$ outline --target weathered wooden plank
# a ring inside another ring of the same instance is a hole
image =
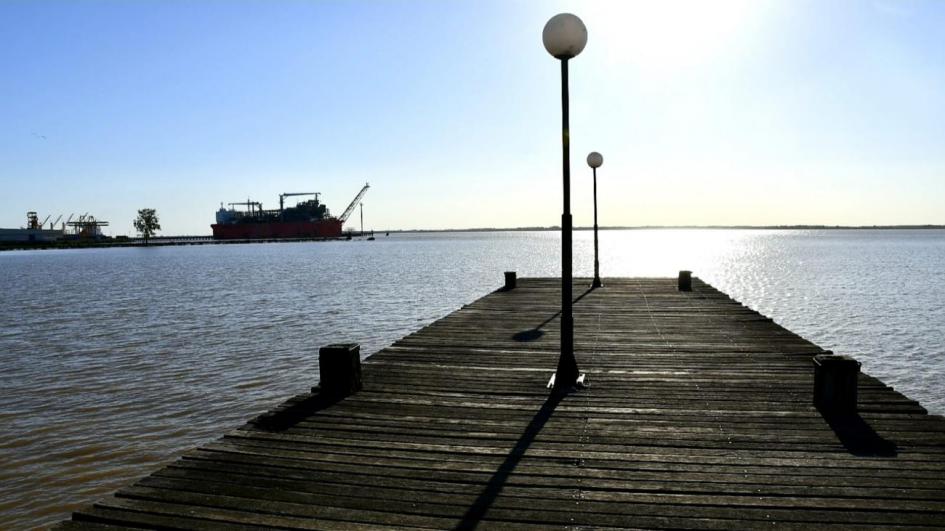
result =
[[[361,485],[327,484],[320,481],[293,481],[263,480],[223,474],[219,475],[169,478],[155,477],[143,479],[138,489],[128,489],[127,494],[160,499],[167,496],[177,497],[176,491],[238,497],[313,506],[326,506],[356,510],[374,510],[381,499],[385,511],[437,516],[449,518],[461,518],[469,505],[475,503],[478,493],[466,486],[458,486],[451,491],[441,486],[426,492],[421,503],[403,488],[375,487]],[[858,514],[851,511],[800,511],[769,507],[745,508],[740,515],[742,519],[766,521],[771,518],[773,512],[783,521],[829,523],[924,524],[928,517],[911,515],[905,512],[865,512]],[[613,493],[597,492],[589,496],[581,496],[580,503],[584,512],[607,514],[680,516],[685,515],[708,518],[731,518],[731,507],[678,504],[675,499],[670,505],[657,503],[627,503],[626,499],[615,505]],[[493,505],[492,517],[500,517],[499,511],[541,511],[548,516],[563,510],[570,511],[569,505],[576,504],[579,494],[576,489],[537,489],[513,488]],[[551,519],[560,521],[568,516],[558,514]],[[514,519],[509,513],[505,518]]]
[[[618,459],[624,455],[607,454],[602,458],[595,458],[593,454],[585,452],[579,454],[531,455],[529,460],[541,463],[572,463],[579,462],[586,467],[593,465],[616,470],[657,470],[669,473],[692,470],[700,470],[712,473],[789,475],[800,476],[837,476],[849,478],[874,477],[878,473],[868,466],[820,466],[824,460],[811,460],[806,463],[785,459],[773,464],[750,463],[737,458],[715,463],[696,457],[685,459],[675,459],[671,456],[642,454],[634,458]],[[471,454],[449,453],[445,451],[396,452],[380,448],[358,447],[339,448],[327,446],[314,447],[308,451],[301,451],[295,446],[258,446],[246,444],[238,446],[214,446],[212,451],[189,454],[186,459],[176,464],[184,464],[188,459],[238,463],[266,462],[273,466],[304,469],[315,467],[308,461],[319,461],[333,453],[349,456],[346,462],[351,463],[352,457],[393,455],[403,459],[425,459],[430,461],[445,462],[451,460],[467,463],[490,462],[494,471],[506,454]],[[882,468],[880,478],[939,479],[943,473],[941,467],[927,467],[922,461],[895,467]],[[429,464],[429,470],[437,467],[433,464]],[[825,480],[817,479],[818,484]]]
[[[632,464],[610,461],[581,460],[580,465],[583,476],[645,482],[649,481],[696,482],[712,484],[718,489],[720,484],[790,486],[808,486],[815,484],[820,487],[879,488],[906,490],[901,496],[937,499],[942,496],[942,487],[937,474],[931,474],[926,478],[912,474],[882,477],[827,474],[818,469],[811,470],[734,468],[645,463]],[[418,458],[408,454],[388,453],[373,455],[366,451],[355,454],[333,453],[329,451],[323,451],[280,456],[261,454],[205,454],[198,458],[181,460],[154,474],[177,474],[179,469],[198,469],[197,475],[212,471],[240,473],[261,477],[271,474],[281,479],[294,470],[302,470],[302,477],[309,477],[309,470],[332,474],[333,464],[349,465],[352,455],[358,455],[358,465],[377,468],[390,467],[428,470],[449,470],[488,473],[493,471],[500,463],[495,460],[480,459],[472,460],[446,454],[435,460]],[[523,474],[538,475],[571,475],[575,461],[534,459],[515,468]],[[341,470],[340,477],[345,478],[349,470]]]

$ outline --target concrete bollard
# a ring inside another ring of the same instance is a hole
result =
[[[813,356],[814,374],[814,404],[824,415],[843,415],[854,414],[857,409],[857,379],[861,364],[854,359],[848,356],[828,354]]]
[[[503,289],[506,291],[511,290],[516,288],[517,280],[517,273],[514,271],[508,271],[504,273],[505,280],[505,284]]]
[[[691,275],[691,271],[683,270],[679,271],[678,280],[678,291],[692,291]]]
[[[319,351],[320,394],[336,398],[342,398],[355,393],[362,389],[362,376],[360,360],[360,345],[356,343],[345,343],[343,344],[332,344],[321,347]]]

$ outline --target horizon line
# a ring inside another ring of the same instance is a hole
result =
[[[945,230],[945,224],[913,224],[891,225],[827,225],[799,224],[797,225],[650,225],[628,226],[599,226],[598,230],[731,230],[911,230]],[[533,232],[561,231],[560,225],[546,226],[507,227],[506,228],[492,227],[454,228],[423,229],[419,228],[405,229],[389,229],[365,230],[363,234],[390,233],[435,233],[458,232]],[[197,237],[206,237],[206,234],[192,235],[165,235],[152,237],[152,239],[163,239]],[[593,230],[593,226],[573,227],[573,231],[586,231]],[[350,230],[342,234],[359,233],[359,231]],[[137,236],[125,236],[131,239]],[[112,237],[124,236],[126,235],[117,235]]]

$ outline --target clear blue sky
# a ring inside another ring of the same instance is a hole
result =
[[[89,212],[112,223],[110,234],[130,234],[137,208],[156,207],[166,234],[207,234],[218,204],[252,198],[275,208],[279,192],[316,192],[339,214],[366,180],[373,186],[364,200],[366,225],[378,229],[556,225],[560,215],[559,65],[541,47],[541,30],[548,17],[566,10],[582,16],[590,32],[587,47],[571,64],[573,208],[576,225],[591,223],[590,172],[583,159],[593,149],[606,158],[599,174],[601,223],[607,225],[686,224],[945,224],[945,2],[880,0],[683,2],[407,1],[163,1],[0,0],[0,227],[23,226],[27,209],[53,215]]]

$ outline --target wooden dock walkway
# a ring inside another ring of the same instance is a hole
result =
[[[162,528],[219,529],[389,529],[398,527],[447,529],[642,528],[707,529],[945,528],[945,422],[875,378],[859,375],[859,415],[830,423],[812,406],[813,356],[824,350],[694,278],[692,292],[678,292],[675,279],[604,279],[604,288],[585,292],[588,282],[575,281],[576,358],[591,387],[560,399],[550,398],[546,385],[558,359],[559,279],[519,279],[516,290],[494,292],[402,339],[363,362],[364,390],[334,404],[311,394],[296,396],[275,412],[255,420],[73,516],[62,529]]]

